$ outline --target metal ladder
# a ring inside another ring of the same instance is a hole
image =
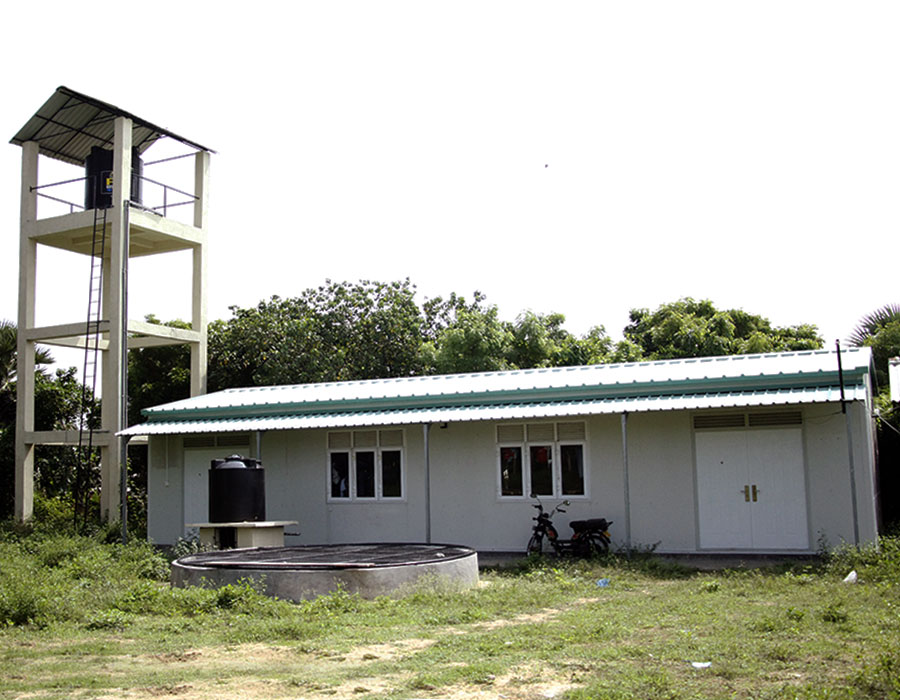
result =
[[[83,525],[88,522],[91,474],[96,463],[96,456],[93,444],[95,402],[97,378],[97,368],[101,333],[100,328],[102,308],[103,266],[107,220],[107,208],[94,207],[94,214],[91,251],[91,264],[85,337],[81,400],[78,424],[79,434],[74,491],[74,528],[78,530],[80,509]]]

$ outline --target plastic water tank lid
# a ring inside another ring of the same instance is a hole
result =
[[[236,454],[220,460],[213,460],[210,468],[217,469],[231,469],[254,468],[259,468],[261,461],[251,458],[246,458]]]

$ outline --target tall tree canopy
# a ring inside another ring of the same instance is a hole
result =
[[[821,348],[823,341],[814,325],[807,324],[782,328],[772,326],[768,319],[739,310],[717,310],[711,301],[685,298],[662,305],[652,312],[646,309],[631,309],[629,323],[624,330],[625,338],[640,348],[644,359],[651,360],[814,349]]]
[[[580,339],[564,329],[563,314],[525,311],[513,321],[501,320],[497,307],[488,303],[478,291],[470,299],[454,294],[425,300],[420,307],[415,300],[415,287],[407,280],[400,282],[327,283],[291,299],[274,298],[247,309],[232,307],[232,318],[210,324],[209,390],[231,387],[516,369],[821,348],[822,342],[814,325],[775,327],[766,318],[739,310],[718,310],[711,301],[686,298],[659,306],[655,311],[634,308],[623,339],[615,344],[599,324]]]
[[[273,297],[250,309],[231,308],[233,317],[227,321],[214,321],[209,328],[209,390],[236,386],[267,385],[405,376],[416,374],[421,370],[419,352],[423,337],[423,320],[414,298],[415,288],[407,281],[388,283],[364,281],[355,284],[328,282],[319,288],[306,290],[299,297],[288,299]]]

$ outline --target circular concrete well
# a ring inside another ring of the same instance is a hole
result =
[[[379,544],[318,545],[248,548],[199,553],[180,558],[172,564],[171,584],[182,587],[191,585],[216,587],[249,579],[259,582],[267,595],[294,601],[307,600],[338,589],[367,598],[383,595],[401,595],[412,588],[423,577],[461,588],[473,587],[478,581],[478,554],[470,548],[452,545],[383,543]]]

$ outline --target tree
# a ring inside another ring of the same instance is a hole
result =
[[[499,320],[497,308],[492,306],[485,309],[463,309],[458,311],[452,324],[441,330],[434,342],[424,344],[421,354],[427,373],[443,374],[505,370],[510,368],[507,358],[513,337],[509,325]]]
[[[7,320],[0,320],[0,391],[6,390],[14,379],[16,374],[17,350],[17,332],[16,325]],[[52,364],[54,361],[50,353],[45,349],[38,347],[35,353],[35,361],[36,365]]]
[[[739,310],[720,311],[708,300],[695,301],[689,297],[662,305],[652,312],[646,309],[631,309],[630,322],[624,329],[625,338],[641,349],[644,359],[650,360],[815,349],[822,347],[823,342],[815,326],[807,324],[782,328],[772,326],[768,319]]]
[[[132,349],[128,354],[128,389],[129,393],[128,416],[129,426],[142,422],[141,409],[186,398],[190,396],[190,347],[185,344]],[[190,324],[180,320],[162,322],[151,314],[145,317],[145,322],[189,330]]]
[[[475,313],[485,313],[491,308],[484,304],[485,295],[476,290],[473,294],[473,301],[468,303],[464,297],[452,292],[446,300],[440,296],[427,299],[422,303],[422,332],[423,342],[429,342],[434,343],[442,332],[457,321],[460,313],[464,312]]]
[[[67,369],[59,369],[51,376],[41,369],[35,372],[35,430],[55,430],[76,429],[81,415],[82,386],[77,377],[76,369],[71,367]],[[0,393],[0,518],[12,517],[14,505],[15,443],[16,384],[13,380]],[[74,448],[61,446],[40,446],[35,454],[35,483],[39,493],[52,497],[70,497],[77,459]]]
[[[523,369],[590,364],[607,360],[611,343],[602,326],[597,327],[581,340],[562,328],[566,318],[560,313],[540,314],[526,310],[512,323],[501,321],[497,307],[485,305],[483,296],[476,292],[475,303],[467,304],[464,298],[451,295],[448,303],[440,299],[430,300],[423,305],[428,338],[422,347],[422,366],[425,373],[455,373]]]
[[[875,400],[877,411],[877,451],[879,462],[883,467],[878,470],[878,488],[883,521],[887,527],[900,523],[900,502],[896,495],[900,490],[900,472],[888,465],[896,465],[900,460],[900,410],[891,402],[888,375],[888,359],[900,356],[900,304],[888,304],[868,314],[861,319],[848,338],[851,345],[871,347],[878,391]]]
[[[547,367],[580,365],[586,362],[586,348],[570,333],[562,328],[565,318],[564,314],[554,313],[545,315],[537,314],[531,311],[525,311],[518,317],[512,329],[511,345],[507,354],[509,366],[521,369]]]
[[[9,517],[13,514],[14,502],[16,400],[17,329],[15,324],[3,319],[0,323],[0,517]],[[80,415],[81,387],[77,380],[75,367],[58,371],[52,376],[39,366],[53,363],[53,358],[46,349],[37,347],[34,360],[38,366],[35,372],[35,429],[40,430],[66,429],[76,424]],[[54,493],[65,492],[68,488],[74,467],[74,454],[71,449],[62,447],[42,447],[35,456],[35,479],[39,488]]]
[[[415,289],[407,279],[402,282],[382,283],[363,281],[355,284],[327,282],[321,287],[304,291],[299,297],[288,299],[273,297],[251,309],[231,307],[232,319],[209,324],[209,390],[241,386],[286,384],[406,376],[421,373],[420,345],[423,339],[423,319],[414,298]]]
[[[579,341],[583,360],[583,364],[601,364],[611,361],[613,353],[613,344],[611,339],[606,332],[605,327],[600,324],[591,328]]]
[[[851,333],[848,339],[851,345],[859,347],[868,346],[872,348],[873,356],[876,372],[876,379],[879,386],[884,388],[888,387],[888,360],[893,357],[900,356],[900,304],[887,304],[863,317]]]

